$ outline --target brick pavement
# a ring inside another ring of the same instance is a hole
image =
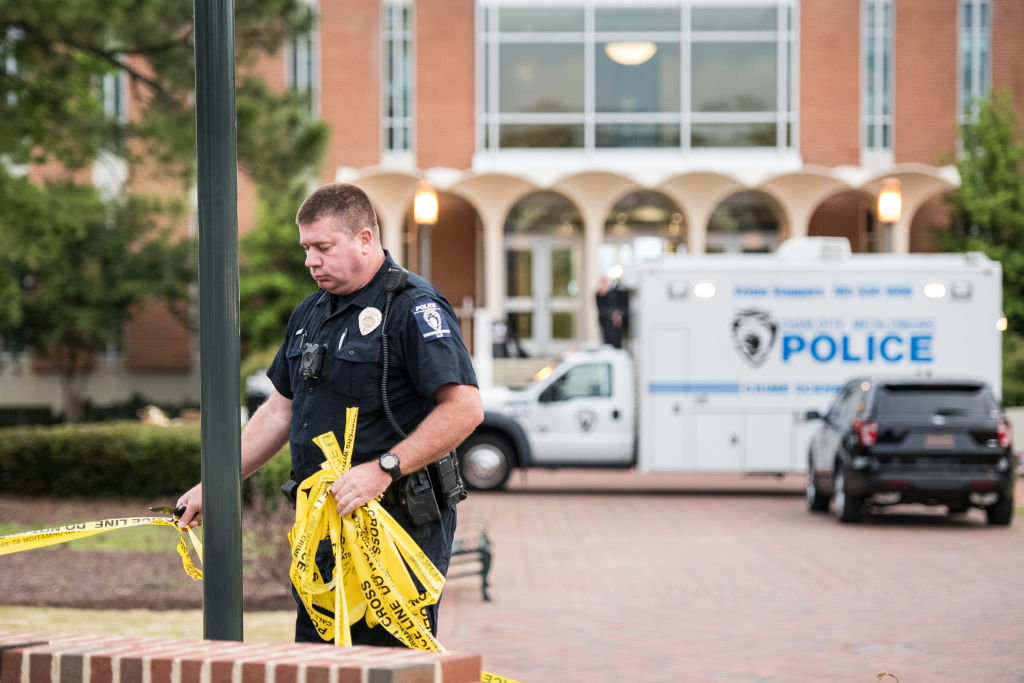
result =
[[[631,472],[563,472],[517,474],[507,493],[473,494],[460,509],[460,519],[486,521],[495,547],[490,604],[482,602],[476,577],[451,581],[442,600],[440,639],[449,649],[482,653],[485,670],[527,682],[604,681],[874,682],[879,671],[893,672],[904,683],[948,681],[1024,681],[1024,620],[1020,606],[1024,604],[1024,519],[1009,528],[988,528],[980,511],[952,518],[927,513],[923,508],[890,511],[859,526],[839,525],[831,516],[806,513],[800,476],[781,480],[708,475],[637,475]]]

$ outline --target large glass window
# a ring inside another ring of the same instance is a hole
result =
[[[414,80],[412,3],[408,0],[386,0],[382,5],[383,47],[382,66],[383,81],[382,90],[384,99],[382,127],[383,137],[383,148],[385,155],[410,155],[413,148],[413,86]]]
[[[0,45],[0,52],[3,58],[3,71],[9,77],[18,75],[17,50],[18,43],[24,36],[22,29],[8,25]],[[15,106],[17,102],[17,95],[11,83],[14,79],[7,78],[4,84],[6,86],[4,94],[7,106]]]
[[[479,138],[482,151],[530,148],[616,149],[641,148],[677,149],[713,147],[795,148],[795,0],[752,0],[723,7],[711,0],[609,4],[601,0],[565,0],[554,7],[517,0],[480,0],[481,14],[479,46],[481,56]]]
[[[582,111],[584,104],[583,85],[584,61],[581,46],[574,44],[547,43],[538,45],[522,44],[502,44],[499,54],[500,76],[502,87],[499,93],[499,105],[501,110],[510,114],[529,113],[537,114]]]
[[[127,75],[120,71],[103,74],[100,80],[100,89],[99,93],[106,115],[120,122],[128,121],[128,110],[126,94],[127,89],[126,85]]]
[[[293,36],[285,46],[285,84],[302,97],[312,117],[319,118],[319,78],[318,39],[316,31],[312,30],[305,33]],[[316,0],[304,0],[315,12],[317,4]]]
[[[893,114],[892,110],[893,88],[892,66],[893,43],[893,15],[892,0],[863,0],[862,8],[863,106],[863,131],[862,148],[868,152],[888,151],[892,149],[892,136]]]
[[[960,0],[959,41],[959,111],[961,115],[961,123],[969,123],[976,118],[976,100],[986,98],[991,86],[991,72],[990,68],[991,12],[990,0]]]

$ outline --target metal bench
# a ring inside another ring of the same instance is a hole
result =
[[[481,587],[482,596],[484,601],[490,601],[488,590],[488,575],[490,570],[492,557],[491,542],[486,531],[486,525],[481,522],[473,522],[459,523],[453,544],[451,560],[447,580],[470,576],[480,575],[482,580]]]

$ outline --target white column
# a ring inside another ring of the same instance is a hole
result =
[[[899,221],[888,225],[891,232],[891,252],[897,254],[909,254],[910,230],[913,215],[904,210]]]
[[[581,276],[583,280],[581,289],[582,303],[582,312],[578,334],[580,339],[589,342],[597,342],[601,339],[595,298],[599,279],[601,274],[598,269],[598,250],[603,241],[604,231],[604,214],[598,216],[596,212],[583,212],[584,222],[584,235]]]
[[[400,262],[402,257],[402,235],[407,207],[407,204],[388,203],[376,206],[381,234],[381,242],[384,248],[389,251],[396,262]],[[406,264],[398,263],[405,266]]]

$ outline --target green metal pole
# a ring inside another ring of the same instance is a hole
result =
[[[199,243],[199,266],[202,462],[204,542],[204,638],[242,641],[241,506],[240,444],[240,375],[235,82],[233,0],[194,0],[195,32]]]

